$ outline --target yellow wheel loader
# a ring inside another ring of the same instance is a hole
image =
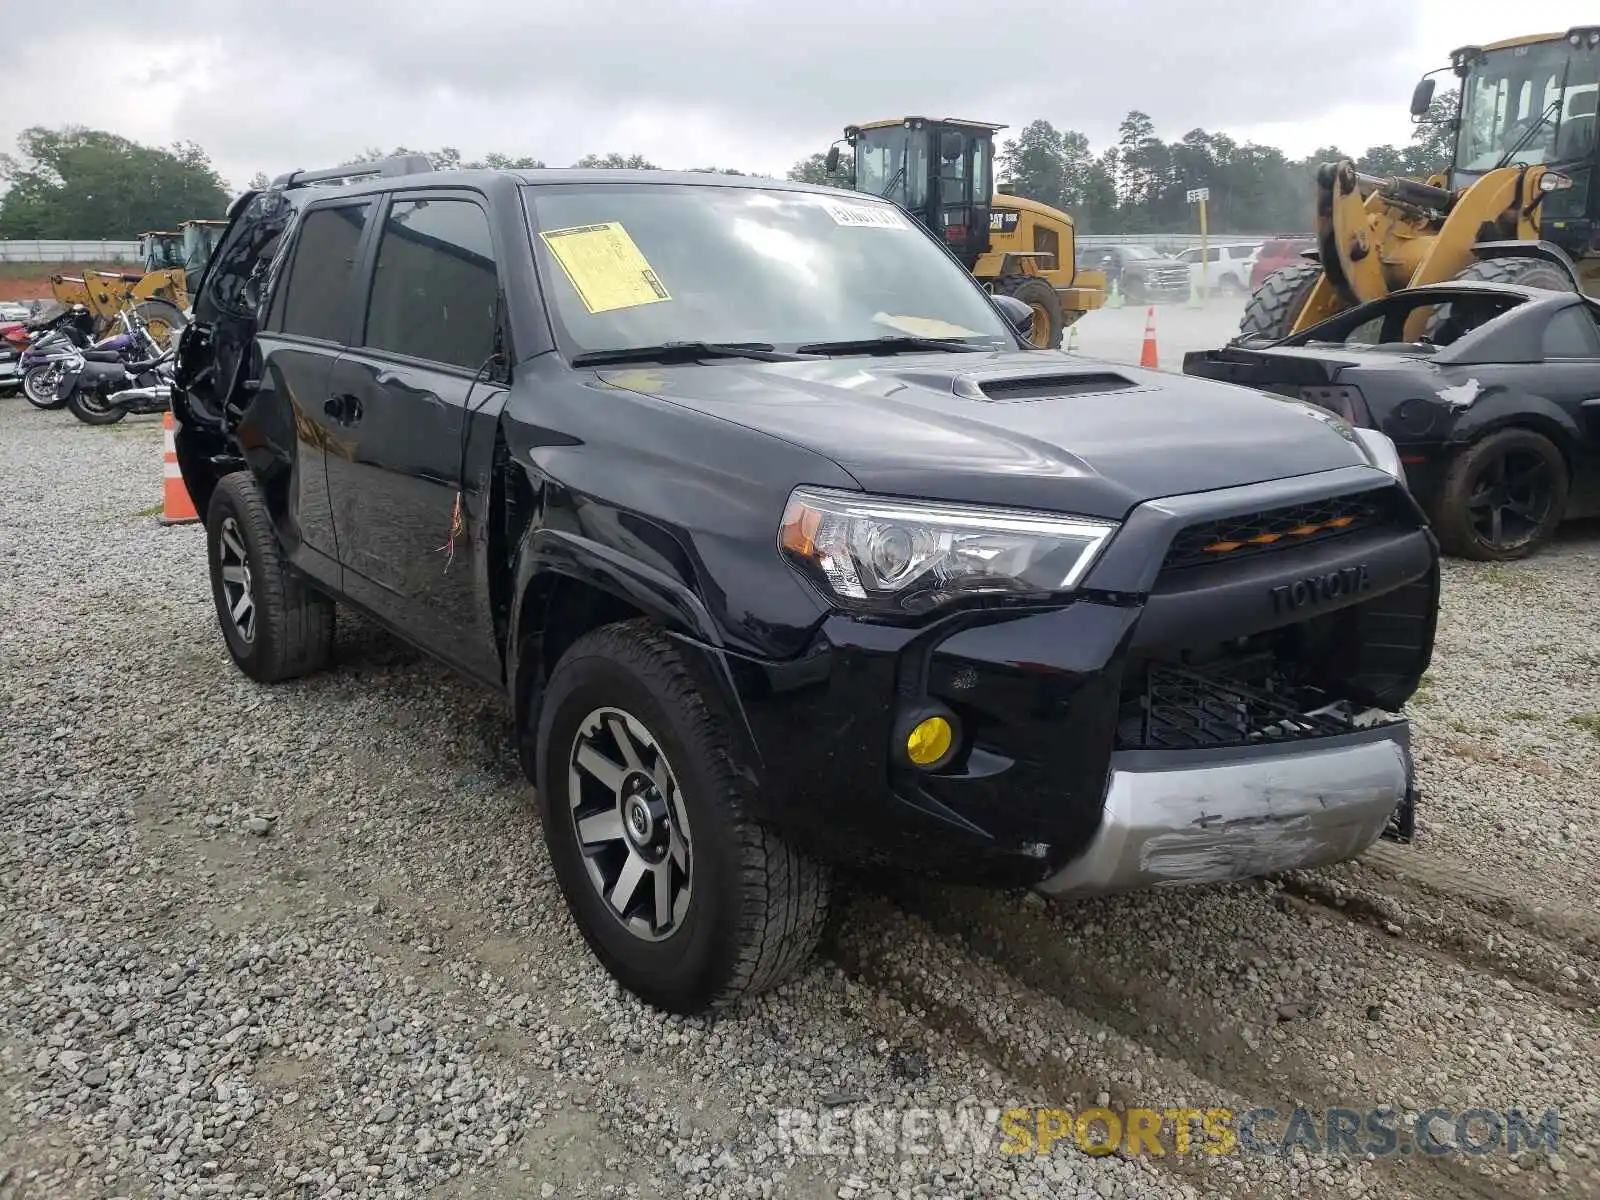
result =
[[[222,220],[194,219],[181,222],[178,230],[148,230],[139,235],[140,258],[143,273],[87,272],[82,276],[57,275],[50,277],[54,298],[64,305],[83,304],[95,317],[96,337],[109,333],[120,311],[131,306],[140,312],[155,339],[165,344],[186,322],[191,295],[227,224]]]
[[[989,292],[1014,296],[1034,308],[1033,342],[1040,347],[1060,348],[1066,327],[1105,302],[1105,273],[1075,268],[1075,232],[1072,217],[1052,207],[993,188],[994,134],[1005,126],[965,120],[906,117],[847,126],[842,140],[854,151],[854,189],[892,199],[938,236]],[[836,142],[827,153],[827,168],[831,172],[839,166],[840,150]]]
[[[1413,119],[1422,119],[1432,102],[1438,71],[1452,70],[1461,83],[1451,170],[1423,181],[1365,175],[1348,160],[1321,166],[1315,182],[1317,247],[1304,265],[1285,267],[1266,278],[1250,298],[1239,330],[1241,340],[1272,340],[1293,334],[1358,303],[1380,298],[1393,290],[1449,280],[1486,280],[1594,294],[1600,291],[1600,188],[1597,184],[1596,100],[1600,92],[1600,26],[1582,26],[1563,33],[1529,36],[1452,51],[1449,65],[1421,79],[1411,101]],[[1425,336],[1441,315],[1423,307],[1413,314],[1404,335],[1411,341]]]

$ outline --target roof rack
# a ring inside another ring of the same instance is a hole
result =
[[[273,180],[271,186],[275,188],[287,188],[329,182],[340,182],[373,177],[386,178],[432,172],[433,168],[429,160],[423,155],[398,155],[379,160],[311,171],[300,170],[286,173]]]

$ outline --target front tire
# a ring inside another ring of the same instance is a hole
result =
[[[1451,556],[1480,561],[1508,561],[1528,557],[1548,543],[1565,515],[1570,477],[1564,456],[1550,440],[1530,430],[1510,427],[1488,435],[1460,452],[1448,467],[1434,512],[1429,514],[1443,551]]]
[[[1290,335],[1322,273],[1320,266],[1308,264],[1281,268],[1266,277],[1248,300],[1240,325],[1240,337],[1265,337],[1275,341]]]
[[[175,304],[165,300],[153,298],[141,302],[134,307],[134,311],[144,320],[150,334],[163,349],[170,349],[175,343],[176,336],[188,323],[183,310]]]
[[[303,676],[323,668],[331,657],[335,617],[334,601],[311,588],[290,571],[280,549],[271,516],[259,488],[248,472],[236,471],[221,477],[212,495],[206,517],[208,555],[215,608],[229,652],[243,673],[260,683],[274,683]]]
[[[578,640],[556,664],[541,698],[535,738],[537,804],[544,835],[569,911],[597,959],[623,987],[657,1009],[688,1015],[719,1009],[780,984],[808,964],[826,923],[832,872],[790,848],[748,814],[747,791],[721,711],[700,690],[675,645],[645,621],[601,627]]]
[[[64,406],[67,402],[57,396],[56,390],[62,368],[56,363],[42,363],[29,368],[24,374],[22,385],[23,394],[28,403],[41,410],[55,410]]]
[[[1048,280],[1035,276],[1014,276],[1000,281],[999,291],[1029,304],[1034,313],[1033,331],[1028,340],[1035,348],[1060,349],[1065,328],[1061,298]]]

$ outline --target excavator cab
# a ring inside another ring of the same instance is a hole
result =
[[[139,236],[139,254],[142,267],[147,273],[181,267],[183,258],[183,235],[175,231],[144,231]]]
[[[1449,187],[1458,192],[1469,188],[1490,171],[1507,166],[1539,166],[1559,175],[1563,186],[1550,188],[1542,197],[1537,219],[1542,236],[1579,261],[1600,251],[1594,235],[1600,192],[1593,179],[1600,157],[1596,136],[1597,101],[1600,97],[1600,27],[1577,27],[1565,34],[1518,39],[1488,47],[1466,46],[1451,52],[1451,70],[1461,80],[1455,151],[1449,174]],[[1431,99],[1431,80],[1424,79],[1413,99],[1413,115]]]
[[[181,260],[175,264],[185,270],[187,294],[192,297],[195,293],[201,276],[215,251],[228,223],[222,220],[192,219],[181,223]]]
[[[969,271],[988,250],[994,182],[994,134],[1004,126],[972,121],[908,117],[845,128],[845,141],[852,147],[855,167],[854,189],[892,199],[945,241]],[[837,148],[829,152],[829,163],[837,164]]]

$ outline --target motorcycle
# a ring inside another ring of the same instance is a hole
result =
[[[52,320],[21,354],[18,364],[25,399],[37,408],[54,409],[62,407],[66,402],[57,395],[67,360],[80,353],[109,354],[113,357],[105,361],[129,361],[149,357],[133,324],[124,318],[121,331],[97,342],[92,341],[93,318],[84,306],[76,305],[61,316]]]
[[[20,387],[30,401],[40,407],[57,407],[52,399],[53,381],[46,381],[31,394],[26,387],[26,368],[37,363],[38,359],[27,360],[27,351],[52,334],[62,331],[53,344],[60,345],[63,337],[75,343],[88,346],[95,321],[84,305],[66,306],[53,305],[41,313],[36,303],[34,312],[25,320],[0,323],[0,391],[10,391]]]
[[[174,348],[163,348],[136,314],[124,311],[118,318],[134,345],[152,357],[130,362],[123,351],[88,350],[78,349],[64,362],[55,398],[84,423],[92,425],[114,424],[130,414],[164,413],[170,407]]]

